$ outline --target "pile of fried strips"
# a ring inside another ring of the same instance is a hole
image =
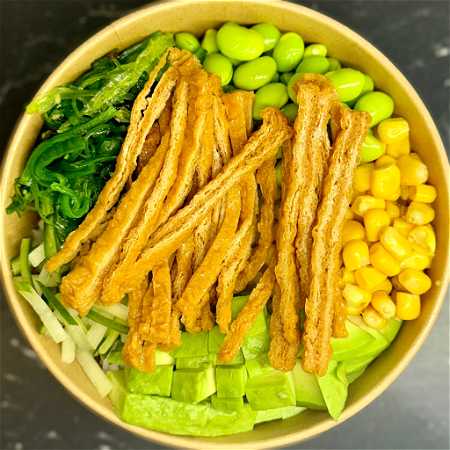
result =
[[[126,138],[117,160],[115,171],[101,193],[96,204],[76,231],[70,234],[59,253],[48,261],[47,270],[52,271],[73,260],[71,271],[63,278],[60,290],[66,304],[84,316],[97,301],[108,306],[119,302],[128,293],[130,331],[122,352],[125,364],[143,371],[155,371],[155,349],[169,351],[181,345],[180,320],[189,334],[210,330],[216,322],[226,337],[218,355],[218,362],[231,362],[237,354],[250,328],[267,303],[272,298],[270,361],[275,369],[286,372],[293,369],[300,349],[301,337],[304,346],[302,362],[305,371],[324,376],[332,353],[330,336],[345,337],[346,308],[342,297],[339,273],[342,230],[351,196],[352,179],[371,120],[369,114],[342,108],[333,83],[321,75],[307,74],[294,86],[300,109],[293,127],[278,109],[268,107],[261,113],[262,125],[253,133],[252,113],[255,95],[241,90],[224,95],[219,77],[204,71],[195,55],[172,48],[163,56],[135,101]],[[231,306],[234,294],[252,288],[249,301],[232,323]],[[277,198],[276,157],[280,145],[283,151],[281,200]],[[300,337],[299,311],[305,309],[304,332]],[[331,145],[327,130],[328,123],[331,128]],[[162,68],[168,68],[157,82]]]

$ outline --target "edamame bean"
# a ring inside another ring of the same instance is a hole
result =
[[[225,24],[227,25],[221,27],[217,34],[216,41],[219,49],[225,56],[242,61],[250,61],[259,57],[264,52],[264,39],[258,32],[239,26]]]
[[[370,92],[361,97],[357,102],[354,109],[358,111],[367,111],[372,117],[371,127],[372,127],[382,121],[389,118],[392,114],[394,110],[394,103],[391,97],[386,94],[382,92]]]
[[[252,27],[251,29],[256,31],[263,37],[264,41],[264,52],[274,49],[278,42],[280,38],[281,34],[279,30],[272,24],[268,23],[261,23]]]
[[[341,65],[339,61],[338,60],[334,58],[328,57],[329,65],[329,71],[335,71],[341,69]]]
[[[294,123],[298,113],[298,105],[297,105],[293,103],[287,103],[281,110],[286,116],[292,125],[292,123]]]
[[[198,40],[193,34],[186,32],[180,32],[175,35],[175,42],[177,47],[182,50],[185,49],[193,53],[200,47],[200,44]]]
[[[368,134],[373,136],[373,131],[370,127],[369,130]]]
[[[276,167],[276,180],[278,188],[281,188],[282,176],[281,172],[281,168],[282,160],[281,160],[277,162]]]
[[[351,109],[349,105],[347,103],[343,102],[341,103],[341,107]]]
[[[241,65],[242,63],[243,65],[243,61],[240,61],[236,59],[230,58],[228,58],[230,61],[233,67],[237,67]]]
[[[304,50],[304,43],[301,37],[297,33],[289,32],[281,36],[278,43],[274,49],[273,57],[277,64],[278,72],[286,72],[294,70],[297,65],[299,64],[302,58]]]
[[[297,73],[301,72],[304,73],[326,74],[329,70],[329,61],[324,56],[320,56],[312,55],[307,58],[302,60],[296,70],[296,74]]]
[[[321,56],[325,57],[327,54],[327,49],[324,45],[320,44],[311,44],[306,47],[304,51],[303,58],[304,59],[314,55]]]
[[[216,53],[220,52],[216,42],[217,30],[215,29],[208,29],[205,33],[201,45],[208,53],[209,54]]]
[[[218,53],[214,53],[207,56],[203,64],[203,68],[206,72],[210,73],[214,73],[221,78],[221,85],[223,86],[228,85],[231,80],[233,74],[233,70],[232,65],[228,58]]]
[[[235,90],[237,89],[232,85],[230,83],[229,85],[223,86],[222,90],[223,90],[224,93],[230,93],[234,91]]]
[[[286,86],[281,83],[271,83],[261,88],[256,91],[256,97],[254,106],[253,117],[256,120],[261,118],[260,114],[263,109],[270,106],[272,107],[281,108],[288,102],[289,98],[287,92]]]
[[[365,163],[373,161],[377,159],[385,153],[385,148],[379,140],[372,135],[368,135],[363,143],[361,151],[361,158],[360,162]]]
[[[255,90],[269,83],[275,75],[277,66],[273,58],[267,56],[263,56],[252,61],[244,63],[237,68],[234,73],[233,82],[236,87],[240,89],[251,90]]]
[[[270,83],[278,83],[280,80],[280,75],[277,71],[271,80]]]
[[[361,92],[359,96],[355,99],[348,102],[349,106],[352,108],[354,107],[356,103],[359,99],[360,98],[367,93],[372,92],[374,89],[374,85],[373,81],[369,76],[364,74],[365,80],[362,91]]]
[[[288,83],[290,79],[294,74],[294,72],[283,72],[285,73],[281,74],[280,80],[283,84],[288,85]]]
[[[296,105],[298,104],[297,99],[296,93],[293,91],[292,87],[297,81],[301,79],[304,74],[302,73],[295,73],[290,79],[287,86],[287,90],[288,94],[291,99]]]
[[[360,95],[365,81],[364,75],[360,72],[356,70],[348,68],[340,69],[332,72],[328,72],[325,76],[333,81],[335,87],[339,95],[341,102],[347,102],[356,98]]]

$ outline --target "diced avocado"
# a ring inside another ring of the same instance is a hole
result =
[[[287,407],[281,408],[282,415],[282,419],[286,419],[294,416],[307,409],[308,408],[296,406],[289,406]]]
[[[152,394],[167,397],[171,396],[171,390],[173,374],[173,365],[157,366],[155,372],[142,372],[135,369],[131,369],[128,374],[126,382],[126,386],[131,392],[152,395]]]
[[[252,378],[256,376],[259,376],[272,371],[275,370],[272,366],[269,359],[267,354],[263,354],[251,360],[245,362],[249,377]]]
[[[232,365],[243,364],[245,363],[245,359],[242,350],[239,351],[239,352],[233,360],[234,361],[232,361],[228,363],[218,363],[217,361],[217,365]]]
[[[157,349],[156,352],[155,357],[155,361],[156,365],[175,365],[175,358],[169,353],[161,351]]]
[[[267,318],[268,314],[266,308],[264,308],[255,321],[252,327],[246,336],[251,336],[259,334],[267,330]],[[232,320],[235,320],[242,309],[249,300],[249,296],[237,296],[233,297],[232,304]]]
[[[294,406],[287,406],[287,407],[272,409],[265,410],[261,410],[257,412],[256,420],[256,424],[269,421],[280,419],[286,419],[295,415],[305,410],[306,408]]]
[[[255,335],[246,337],[242,346],[242,350],[246,361],[251,360],[263,354],[267,354],[269,350],[270,344],[270,337],[269,332],[267,329],[265,332]]]
[[[349,384],[350,384],[354,381],[361,375],[364,373],[365,369],[365,367],[361,369],[352,373],[347,374],[347,379]]]
[[[106,372],[107,377],[108,377],[112,384],[112,389],[109,395],[111,401],[119,417],[122,413],[126,393],[125,382],[125,377],[123,369],[118,371],[110,371]]]
[[[294,384],[295,386],[296,402],[297,406],[303,406],[311,409],[328,410],[318,382],[315,375],[307,373],[302,369],[301,362],[297,361],[293,371]]]
[[[181,332],[181,338],[182,344],[170,352],[170,355],[175,358],[181,357],[204,356],[209,354],[208,347],[208,332],[201,332],[193,335],[187,332]]]
[[[336,362],[335,360],[331,360],[328,367],[328,370],[325,376],[321,377],[316,376],[329,412],[333,419],[337,421],[345,405],[348,393],[348,381],[345,372],[345,362]]]
[[[333,354],[332,359],[336,361],[342,361],[358,355],[376,339],[373,336],[348,320],[346,322],[346,326],[348,333],[348,338],[331,338],[331,344],[333,348]]]
[[[397,318],[393,318],[386,320],[386,324],[383,328],[376,330],[381,334],[390,342],[392,342],[396,336],[402,325],[403,321]]]
[[[357,372],[362,369],[364,368],[374,360],[378,355],[364,355],[364,356],[352,358],[344,362],[346,363],[347,375]]]
[[[228,414],[215,410],[211,405],[207,412],[207,421],[205,425],[205,431],[201,434],[204,436],[216,436],[233,434],[252,430],[255,423],[257,413],[251,409],[248,404],[244,404],[244,409]]]
[[[222,345],[226,335],[220,333],[219,327],[216,325],[209,331],[208,340],[208,346],[210,354],[217,354],[219,351]],[[243,364],[245,361],[244,356],[241,349],[239,352],[231,363],[224,363],[226,364]],[[223,363],[219,363],[215,362],[219,365],[223,364]]]
[[[247,371],[245,365],[233,365],[229,366],[223,365],[225,366],[218,366],[216,369],[217,397],[219,398],[238,397],[243,397],[245,391],[245,387],[247,379]]]
[[[182,357],[176,359],[176,369],[205,369],[216,365],[216,355],[212,354],[207,355],[195,357]]]
[[[171,395],[173,399],[189,403],[198,403],[211,395],[216,391],[215,368],[211,367],[203,370],[193,369],[186,369],[176,370],[173,375],[172,386],[172,391]]]
[[[230,414],[236,411],[241,411],[244,407],[244,402],[243,397],[227,398],[218,398],[216,394],[211,395],[211,406],[212,408],[225,413]]]
[[[283,373],[275,370],[268,373],[252,378],[248,379],[245,390],[248,401],[253,410],[257,411],[260,410],[279,408],[287,406],[296,406],[296,402],[294,381],[292,372]]]
[[[113,351],[110,352],[107,359],[109,363],[121,364],[125,364],[124,363],[122,356],[122,351],[124,344],[120,341],[119,341],[116,347]]]

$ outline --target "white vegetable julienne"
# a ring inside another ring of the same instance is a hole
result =
[[[106,326],[97,323],[93,323],[86,336],[86,337],[93,349],[97,348],[97,347],[105,335],[108,329]]]
[[[93,308],[92,309],[100,313],[107,313],[112,314],[112,315],[121,319],[126,320],[128,316],[128,308],[125,304],[117,303],[111,306],[107,307],[106,307],[100,304],[95,304]]]
[[[37,279],[37,280],[43,284],[47,287],[52,288],[50,287],[55,287],[57,286],[59,281],[60,281],[60,275],[55,272],[51,273],[47,271],[45,267],[43,267]]]
[[[75,359],[76,349],[76,345],[72,338],[69,337],[63,341],[61,347],[61,357],[62,361],[69,364],[73,362]]]
[[[76,344],[81,350],[88,351],[92,351],[94,348],[90,343],[87,338],[86,335],[80,327],[76,325],[66,325],[66,329],[71,338],[73,339]]]
[[[88,377],[97,389],[102,397],[105,397],[112,389],[112,384],[102,369],[89,351],[82,351],[79,347],[76,351],[76,357],[79,363],[82,367]]]
[[[45,254],[44,245],[43,243],[30,252],[29,257],[30,264],[34,267],[36,267],[40,265],[45,259]]]

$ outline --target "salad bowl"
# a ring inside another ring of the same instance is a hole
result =
[[[222,437],[209,438],[174,436],[128,425],[118,418],[108,398],[102,398],[77,363],[67,365],[61,361],[59,346],[49,338],[38,334],[38,319],[31,308],[15,290],[9,266],[10,259],[17,254],[21,239],[28,236],[37,223],[37,216],[27,212],[20,219],[15,215],[7,216],[4,211],[12,196],[14,181],[21,173],[41,127],[42,119],[37,115],[23,116],[14,132],[3,162],[1,185],[1,210],[0,222],[2,279],[9,304],[19,326],[39,356],[53,374],[76,399],[107,420],[137,435],[161,444],[181,448],[271,448],[300,442],[319,434],[347,419],[367,405],[385,390],[405,368],[424,341],[438,314],[444,298],[448,282],[449,262],[449,231],[448,164],[443,145],[431,117],[415,91],[397,69],[374,47],[346,27],[318,13],[305,8],[280,1],[268,2],[246,1],[186,1],[155,4],[115,22],[82,45],[56,69],[39,91],[37,96],[74,79],[87,70],[92,62],[114,48],[125,49],[157,30],[176,32],[187,31],[199,36],[207,29],[228,21],[249,24],[269,21],[282,30],[290,30],[299,33],[306,42],[317,42],[326,45],[331,55],[347,66],[363,71],[371,76],[377,88],[389,94],[395,101],[395,114],[406,118],[410,125],[411,144],[429,168],[430,176],[429,181],[436,187],[437,193],[435,226],[438,244],[430,275],[436,282],[423,298],[423,309],[419,318],[404,325],[396,340],[350,387],[346,408],[336,424],[325,412],[310,410],[286,420],[260,424],[251,432]]]

